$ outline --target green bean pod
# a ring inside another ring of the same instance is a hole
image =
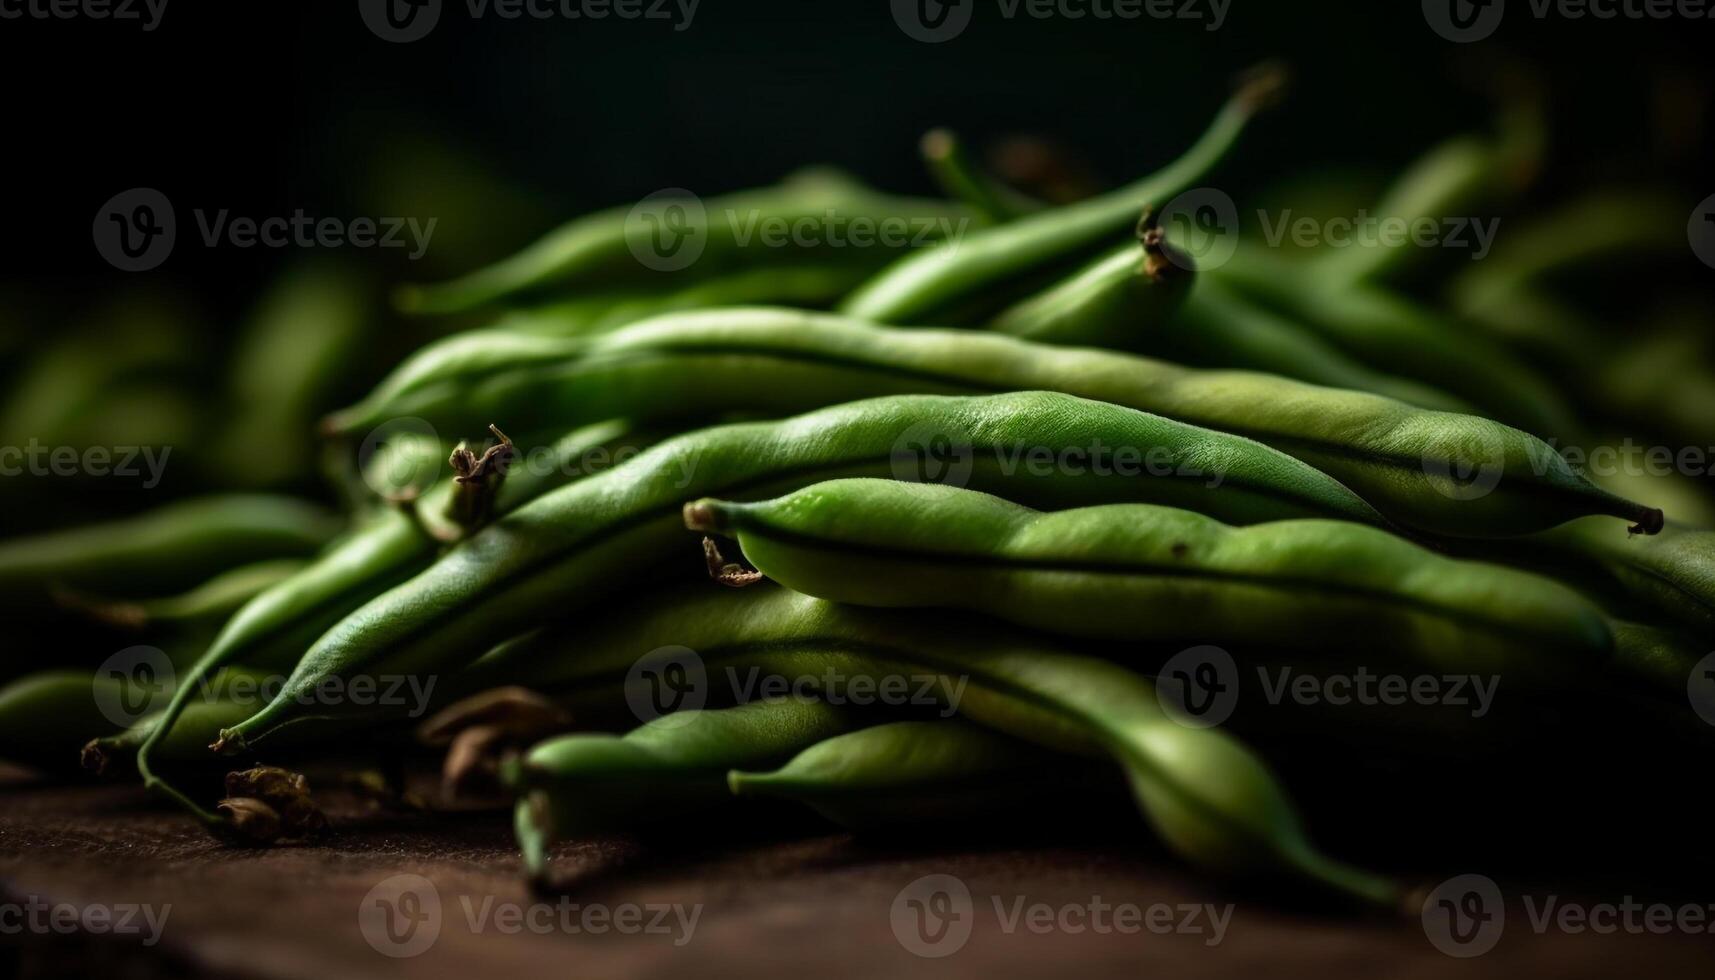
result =
[[[212,825],[220,820],[156,775],[151,766],[154,750],[170,733],[204,680],[233,665],[286,667],[332,625],[380,593],[429,565],[441,543],[406,510],[383,510],[374,515],[370,523],[319,557],[311,566],[253,598],[228,621],[185,678],[137,754],[137,768],[147,788],[161,791]],[[579,475],[558,465],[514,474],[499,490],[494,509],[503,513]],[[571,432],[551,448],[550,454],[555,462],[579,459],[587,450],[623,440],[630,429],[627,423],[610,421],[591,425]],[[427,514],[446,510],[455,491],[450,482],[443,482],[417,504]]]
[[[1132,346],[1141,351],[1193,366],[1263,372],[1317,385],[1373,393],[1428,410],[1472,414],[1471,404],[1429,385],[1377,370],[1350,356],[1295,320],[1260,305],[1218,280],[1205,278],[1198,281],[1170,323],[1152,336],[1142,337]]]
[[[684,509],[688,527],[735,538],[757,570],[790,588],[825,599],[873,606],[963,608],[1045,631],[1093,639],[1276,646],[1374,656],[1378,637],[1386,637],[1386,654],[1440,669],[1579,680],[1604,663],[1614,644],[1601,610],[1561,584],[1514,569],[1442,557],[1378,529],[1337,521],[1287,521],[1235,529],[1190,511],[1127,503],[1044,514],[988,495],[946,486],[841,479],[754,504],[699,500]]]
[[[931,825],[966,825],[977,819],[1002,823],[1040,797],[1062,806],[1069,798],[1083,803],[1100,777],[1073,758],[955,718],[936,721],[897,721],[836,735],[805,749],[773,771],[731,771],[727,783],[735,795],[784,799],[806,805],[834,823],[851,830],[921,829]]]
[[[976,398],[910,396],[853,403],[782,421],[722,426],[667,441],[623,465],[540,498],[467,539],[419,576],[374,599],[331,629],[304,655],[277,701],[223,735],[223,747],[239,749],[302,713],[295,703],[328,677],[379,672],[439,672],[468,661],[492,642],[497,627],[515,632],[574,610],[578,602],[598,599],[673,551],[682,502],[690,496],[774,494],[836,476],[890,475],[897,479],[951,479],[1051,506],[1139,499],[1205,508],[1239,524],[1316,514],[1379,524],[1381,517],[1334,479],[1250,440],[1194,428],[1124,408],[1047,392],[1025,392]],[[1091,466],[1090,459],[1120,451],[1149,463]],[[1067,462],[1043,466],[1042,454]]]
[[[460,363],[407,365],[366,401],[330,419],[330,428],[353,433],[387,418],[418,415],[444,430],[464,428],[483,418],[523,415],[564,424],[608,416],[681,416],[740,409],[782,413],[845,400],[900,392],[955,393],[1020,390],[1060,391],[1258,440],[1330,474],[1399,525],[1437,534],[1465,537],[1519,536],[1593,513],[1626,518],[1646,531],[1660,526],[1660,512],[1594,487],[1547,444],[1522,432],[1482,418],[1421,410],[1379,396],[1309,386],[1266,375],[1193,370],[1120,353],[1039,345],[976,331],[885,328],[801,311],[742,309],[681,314],[640,323],[599,338],[569,341],[511,338]]]
[[[157,624],[178,625],[221,622],[260,593],[304,570],[310,564],[310,560],[291,558],[252,563],[221,572],[198,586],[177,595],[129,601],[114,601],[80,597],[64,599],[76,608],[102,620],[133,629],[140,629]]]
[[[1641,604],[1695,632],[1699,639],[1715,640],[1715,532],[1671,523],[1658,535],[1648,538],[1612,533],[1613,529],[1590,521],[1578,521],[1533,537],[1527,544],[1545,550],[1554,560],[1585,568],[1604,576],[1612,587]]]
[[[730,306],[766,304],[816,309],[829,307],[862,281],[867,271],[861,266],[841,265],[775,266],[743,271],[669,290],[638,289],[588,295],[527,309],[502,317],[493,329],[544,336],[577,336],[597,333],[670,312]],[[455,341],[451,338],[430,345],[430,349]]]
[[[751,702],[727,709],[694,709],[661,716],[621,736],[579,733],[557,737],[536,745],[510,767],[505,780],[518,796],[516,826],[528,871],[538,879],[546,871],[547,849],[553,842],[574,836],[631,829],[680,820],[731,803],[727,772],[735,768],[778,764],[805,748],[862,725],[862,714],[812,699],[786,698]]]
[[[341,529],[339,519],[323,509],[293,498],[256,495],[223,495],[172,503],[136,517],[0,542],[0,608],[15,609],[44,605],[55,587],[87,595],[159,596],[191,587],[237,565],[269,558],[306,556],[325,545]]]
[[[1575,414],[1552,386],[1501,346],[1483,341],[1429,310],[1384,289],[1364,284],[1335,289],[1315,287],[1297,267],[1250,250],[1203,274],[1284,312],[1321,334],[1330,343],[1379,370],[1394,372],[1445,390],[1494,414],[1498,419],[1544,437],[1570,438],[1579,432]]]
[[[950,322],[951,311],[967,309],[972,300],[1000,294],[1004,287],[1067,261],[1075,261],[1129,227],[1146,207],[1159,207],[1190,186],[1225,157],[1256,112],[1273,101],[1284,81],[1281,73],[1270,70],[1253,77],[1222,109],[1209,129],[1183,156],[1158,172],[1116,191],[965,235],[951,246],[921,251],[899,260],[845,300],[838,309],[847,315],[876,322],[901,324]]]
[[[76,748],[91,736],[113,731],[117,726],[102,713],[96,691],[99,684],[118,685],[118,679],[101,679],[89,671],[56,670],[27,675],[0,686],[0,759],[50,772],[74,769]]]
[[[1139,223],[1137,241],[1111,251],[1061,283],[1002,312],[989,325],[992,330],[1037,342],[1139,350],[1151,335],[1169,320],[1191,289],[1193,274],[1184,264],[1176,263],[1165,251],[1161,234],[1148,214]]]
[[[944,201],[883,195],[845,176],[828,170],[807,170],[789,177],[778,186],[680,203],[684,227],[672,229],[681,246],[694,242],[702,249],[691,266],[675,275],[699,279],[791,263],[826,264],[835,259],[872,270],[903,249],[960,234],[975,218],[970,210]],[[654,287],[666,274],[644,264],[634,253],[634,247],[649,248],[653,211],[623,206],[584,216],[562,227],[512,257],[446,284],[406,288],[399,295],[400,306],[415,312],[454,312],[548,293],[620,286]],[[774,247],[760,234],[765,222],[795,227],[837,219],[852,227],[881,227],[888,222],[908,224],[910,232],[896,236],[876,235],[870,248],[849,241],[839,248],[832,239],[818,247]]]
[[[472,671],[475,683],[518,683],[546,692],[624,676],[643,655],[667,646],[689,647],[711,681],[748,675],[865,680],[874,691],[888,678],[904,678],[915,693],[922,678],[964,718],[1055,751],[1108,756],[1124,768],[1137,802],[1160,837],[1189,862],[1228,874],[1290,874],[1366,901],[1391,904],[1401,897],[1394,883],[1327,858],[1312,847],[1288,799],[1265,765],[1232,737],[1215,728],[1192,728],[1172,720],[1148,680],[1116,663],[1066,652],[1052,641],[959,616],[915,614],[842,606],[770,586],[733,592],[702,587],[650,597],[618,611],[605,621],[549,630],[497,649]]]
[[[963,141],[950,131],[939,128],[926,133],[920,144],[920,152],[933,177],[947,197],[965,203],[989,222],[998,224],[1046,209],[1049,205],[1021,193],[981,172],[970,159]]]

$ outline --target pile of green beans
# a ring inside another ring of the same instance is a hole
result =
[[[98,522],[0,541],[0,614],[58,639],[50,659],[14,643],[0,666],[0,760],[62,777],[135,779],[227,840],[311,842],[324,824],[304,775],[271,767],[282,760],[340,774],[363,757],[415,763],[407,744],[445,751],[443,796],[509,811],[528,874],[549,882],[557,850],[591,835],[659,831],[694,816],[709,838],[833,825],[861,834],[1058,828],[1031,798],[1137,819],[1189,866],[1393,909],[1408,905],[1407,867],[1338,835],[1314,845],[1304,819],[1351,756],[1395,766],[1436,766],[1478,751],[1518,762],[1573,730],[1595,745],[1612,729],[1691,755],[1707,742],[1699,689],[1715,622],[1715,495],[1698,479],[1586,470],[1561,448],[1638,436],[1696,442],[1708,431],[1715,376],[1688,305],[1629,343],[1566,285],[1683,241],[1683,219],[1656,197],[1599,195],[1550,215],[1457,278],[1446,257],[1388,243],[1345,250],[1240,244],[1228,262],[1200,264],[1167,215],[1226,158],[1283,85],[1278,69],[1246,79],[1201,137],[1163,169],[1104,193],[1050,206],[988,177],[949,130],[926,136],[921,153],[948,200],[887,194],[825,167],[733,195],[664,194],[576,219],[503,261],[442,284],[397,287],[397,310],[442,326],[342,409],[381,289],[342,266],[304,267],[281,279],[243,335],[198,469],[229,475]],[[1244,671],[1502,680],[1508,720],[1292,702],[1202,723],[1174,706],[1192,675],[1173,665],[1213,650]],[[1521,188],[1546,162],[1540,112],[1518,106],[1493,135],[1443,140],[1394,183],[1376,209],[1400,221],[1525,205]],[[32,425],[132,411],[125,395],[101,404],[107,369],[45,364],[4,415]],[[759,240],[756,225],[830,221],[916,228],[863,242]],[[407,681],[438,714],[423,729],[399,707],[321,695],[389,678]],[[694,247],[683,266],[652,252],[667,232]],[[154,341],[122,355],[147,365],[177,363]],[[227,800],[205,794],[206,778],[230,765]],[[911,697],[854,701],[904,679]],[[790,680],[787,693],[738,683],[741,676]],[[342,505],[254,492],[283,486]],[[304,480],[319,447],[328,487]],[[138,711],[134,681],[158,681]]]

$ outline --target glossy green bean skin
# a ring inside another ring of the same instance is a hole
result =
[[[248,601],[226,624],[190,671],[162,714],[164,720],[138,752],[138,769],[147,788],[160,790],[210,823],[218,819],[152,773],[151,763],[156,745],[173,730],[178,714],[190,704],[200,681],[233,664],[287,668],[329,627],[377,595],[429,565],[440,545],[420,521],[400,509],[375,512],[368,524],[323,554],[309,567]],[[500,487],[494,508],[502,513],[577,477],[556,466],[541,473],[517,472]],[[551,448],[555,460],[576,460],[589,448],[611,445],[632,430],[629,424],[609,421],[575,429]],[[445,480],[418,503],[425,513],[444,511],[454,490]]]
[[[1132,348],[1180,363],[1214,369],[1231,369],[1263,372],[1322,386],[1368,392],[1430,410],[1472,414],[1471,404],[1423,383],[1379,371],[1348,355],[1297,321],[1262,306],[1218,279],[1200,278],[1171,322],[1153,336],[1140,337]]]
[[[1266,75],[1243,87],[1222,109],[1208,131],[1183,156],[1158,172],[1116,191],[964,235],[955,245],[918,252],[898,261],[841,303],[840,311],[853,317],[883,323],[907,324],[953,322],[951,312],[1026,276],[1080,256],[1126,230],[1146,207],[1161,207],[1223,159],[1256,111],[1270,102],[1282,82],[1278,75]]]
[[[1307,285],[1303,273],[1290,265],[1251,249],[1204,275],[1291,315],[1338,348],[1380,370],[1394,372],[1444,390],[1486,410],[1500,420],[1543,437],[1571,438],[1579,433],[1575,415],[1554,388],[1500,346],[1482,341],[1431,311],[1386,290],[1364,284],[1332,289]]]
[[[1045,631],[1094,639],[1300,647],[1359,655],[1376,653],[1376,637],[1388,637],[1386,656],[1458,671],[1577,678],[1604,663],[1614,644],[1600,609],[1557,582],[1501,566],[1449,560],[1376,528],[1336,521],[1284,521],[1237,529],[1188,511],[1133,503],[1043,513],[984,494],[947,486],[842,479],[755,504],[700,500],[686,507],[687,522],[698,530],[735,537],[751,565],[786,587],[825,599],[873,606],[963,608]]]
[[[754,237],[759,221],[822,222],[831,215],[846,222],[911,222],[913,234],[901,235],[906,248],[919,229],[930,231],[932,240],[959,234],[975,219],[967,208],[941,201],[883,195],[833,171],[809,170],[789,177],[778,186],[714,197],[687,211],[686,236],[701,236],[702,253],[691,266],[675,274],[683,281],[790,263],[826,264],[836,260],[872,271],[902,249],[877,239],[872,247],[775,248]],[[417,312],[455,312],[557,291],[658,286],[664,274],[640,263],[629,243],[651,231],[629,205],[589,214],[562,227],[508,259],[446,284],[406,288],[399,297],[400,306]]]
[[[1260,374],[1195,370],[1115,352],[1046,346],[976,331],[885,328],[801,311],[744,309],[681,314],[640,323],[594,340],[561,341],[515,338],[458,367],[425,365],[401,370],[374,396],[338,417],[341,431],[358,431],[379,419],[415,415],[449,431],[482,419],[531,410],[565,424],[591,418],[745,409],[786,410],[899,391],[960,392],[1033,389],[1064,392],[1258,440],[1330,474],[1399,525],[1454,537],[1491,537],[1530,533],[1591,513],[1623,517],[1647,529],[1659,525],[1660,513],[1601,490],[1573,470],[1551,447],[1525,433],[1478,417],[1427,411],[1374,395],[1321,388]],[[1472,490],[1458,475],[1478,475],[1486,482]]]
[[[1589,521],[1578,521],[1533,537],[1529,543],[1545,549],[1558,560],[1587,568],[1605,576],[1618,591],[1693,631],[1700,640],[1715,640],[1715,532],[1671,523],[1657,536],[1646,538],[1613,533],[1613,528]]]
[[[206,763],[217,759],[207,750],[222,728],[235,724],[255,711],[258,706],[255,698],[203,694],[191,700],[163,734],[160,742],[151,749],[154,761],[171,765]],[[112,775],[122,766],[134,765],[137,752],[153,736],[163,719],[162,714],[155,714],[118,733],[90,739],[83,747],[82,766],[101,775]],[[256,674],[257,680],[265,680],[264,675]]]
[[[936,721],[896,721],[834,736],[805,749],[773,771],[732,770],[727,781],[733,794],[790,800],[808,806],[837,825],[856,831],[907,829],[916,831],[935,824],[961,825],[977,819],[1001,823],[1039,794],[1061,806],[1070,799],[1082,802],[1097,776],[1081,765],[1081,759],[1040,749],[1025,742],[954,718]]]
[[[812,699],[787,698],[752,702],[731,708],[687,710],[657,718],[623,735],[573,734],[552,738],[531,748],[508,774],[508,784],[518,795],[517,827],[528,871],[538,878],[546,869],[546,848],[553,842],[571,837],[675,822],[732,802],[726,774],[733,768],[774,765],[810,746],[863,725],[862,714]]]
[[[1140,228],[1144,244],[1128,243],[1095,260],[1062,283],[1005,310],[988,325],[993,330],[1035,342],[1138,350],[1147,337],[1169,321],[1192,288],[1192,273],[1165,255],[1155,229]]]
[[[642,289],[584,296],[525,310],[501,318],[493,327],[499,330],[545,336],[577,336],[597,333],[670,312],[730,306],[765,304],[817,309],[829,307],[862,281],[867,271],[861,266],[841,265],[772,267],[743,271],[667,291]],[[455,342],[454,337],[431,344],[429,348]]]
[[[167,594],[194,586],[215,574],[238,565],[267,558],[311,555],[340,531],[340,519],[318,507],[292,498],[260,495],[224,495],[169,504],[139,516],[0,543],[0,608],[24,608],[45,603],[51,587],[64,587],[84,594],[144,596]]]
[[[227,734],[227,747],[241,747],[293,717],[293,701],[327,677],[371,672],[440,672],[469,660],[492,642],[496,623],[514,633],[575,608],[643,572],[651,560],[673,551],[682,501],[701,495],[768,495],[838,476],[940,477],[943,460],[916,458],[920,446],[948,446],[972,485],[1051,506],[1142,499],[1208,508],[1239,524],[1317,513],[1378,524],[1380,516],[1335,480],[1259,444],[1109,405],[1044,391],[973,398],[910,396],[852,403],[781,421],[724,426],[669,440],[621,466],[540,498],[467,539],[422,574],[373,600],[331,629],[305,655],[276,702]],[[1098,443],[1155,454],[1157,476],[1111,467],[1020,467],[1007,463],[1006,454],[1038,448],[1056,456]]]
[[[1285,873],[1379,904],[1399,899],[1393,883],[1331,860],[1314,850],[1283,791],[1260,760],[1218,728],[1186,728],[1166,714],[1150,682],[1119,664],[1065,652],[1051,640],[946,613],[928,615],[840,606],[769,585],[734,592],[705,585],[639,600],[603,621],[554,629],[495,650],[472,673],[482,683],[518,683],[546,692],[625,675],[640,656],[665,646],[685,646],[697,652],[712,682],[730,670],[791,677],[867,678],[878,686],[885,677],[938,677],[944,698],[956,690],[958,714],[978,724],[1054,750],[1108,756],[1124,768],[1136,801],[1164,841],[1193,864],[1229,873]]]

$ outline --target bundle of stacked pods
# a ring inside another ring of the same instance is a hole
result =
[[[1221,656],[1229,663],[1499,677],[1530,706],[1576,705],[1665,741],[1690,739],[1685,693],[1715,628],[1715,544],[1699,489],[1671,481],[1600,486],[1552,446],[1583,443],[1582,425],[1650,411],[1649,399],[1612,373],[1596,398],[1572,405],[1540,368],[1606,369],[1614,348],[1599,326],[1557,301],[1546,277],[1635,244],[1620,233],[1571,249],[1551,220],[1457,281],[1447,311],[1395,286],[1422,256],[1383,244],[1284,258],[1256,246],[1198,269],[1198,243],[1151,212],[1196,185],[1228,154],[1279,78],[1250,78],[1185,155],[1121,189],[1050,207],[978,172],[949,133],[931,134],[924,151],[953,201],[889,197],[825,169],[707,202],[657,201],[578,219],[507,261],[444,285],[403,290],[400,305],[422,313],[491,315],[493,325],[430,344],[322,427],[331,444],[365,449],[358,487],[372,490],[343,523],[303,503],[254,495],[193,501],[129,520],[0,544],[0,590],[18,618],[64,603],[175,638],[162,698],[122,729],[102,706],[127,696],[139,677],[66,668],[26,675],[18,647],[0,701],[0,756],[49,768],[70,762],[128,772],[232,840],[304,838],[324,826],[301,777],[266,766],[229,774],[221,801],[198,780],[255,752],[345,761],[403,731],[445,747],[448,792],[504,794],[531,874],[544,876],[556,840],[725,814],[808,812],[861,831],[1028,818],[1030,799],[1095,803],[1121,784],[1163,842],[1190,863],[1229,875],[1277,875],[1371,903],[1399,903],[1400,883],[1314,848],[1279,778],[1238,736],[1322,746],[1433,754],[1438,744],[1502,746],[1538,714],[1467,718],[1274,710],[1212,725],[1192,704]],[[1531,142],[1507,136],[1448,143],[1402,177],[1378,210],[1407,219],[1486,206],[1508,193]],[[835,216],[943,234],[931,248],[905,237],[766,245],[729,215],[793,224]],[[1663,428],[1691,437],[1711,388],[1693,359],[1679,360]],[[317,693],[404,677],[426,694],[415,709]],[[690,264],[646,261],[664,230],[696,243]],[[771,696],[714,682],[743,674],[808,680]],[[1219,655],[1188,672],[1171,665],[1213,646]]]

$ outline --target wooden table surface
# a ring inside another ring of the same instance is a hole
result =
[[[214,976],[335,978],[410,975],[462,978],[812,975],[820,977],[1244,977],[1261,976],[1518,977],[1709,976],[1715,963],[1715,935],[1537,932],[1517,898],[1509,898],[1502,938],[1484,955],[1460,959],[1437,951],[1419,920],[1287,912],[1280,900],[1225,890],[1154,851],[1111,838],[1074,845],[981,844],[925,850],[812,831],[786,840],[714,843],[673,852],[615,839],[563,847],[557,858],[565,883],[558,896],[537,897],[522,883],[506,817],[497,813],[428,816],[332,802],[337,831],[309,846],[238,849],[215,842],[183,816],[146,800],[134,786],[8,784],[0,787],[0,901],[17,909],[29,902],[151,908],[162,923],[158,939],[10,928],[0,939],[2,975]],[[582,916],[605,913],[657,929],[585,931]],[[948,906],[927,893],[960,887],[970,903]],[[1226,918],[1219,935],[1206,908],[1188,921],[1185,906],[1210,906]],[[1092,904],[1137,906],[1122,916],[1110,911],[1088,920]],[[577,932],[561,928],[563,910]]]

